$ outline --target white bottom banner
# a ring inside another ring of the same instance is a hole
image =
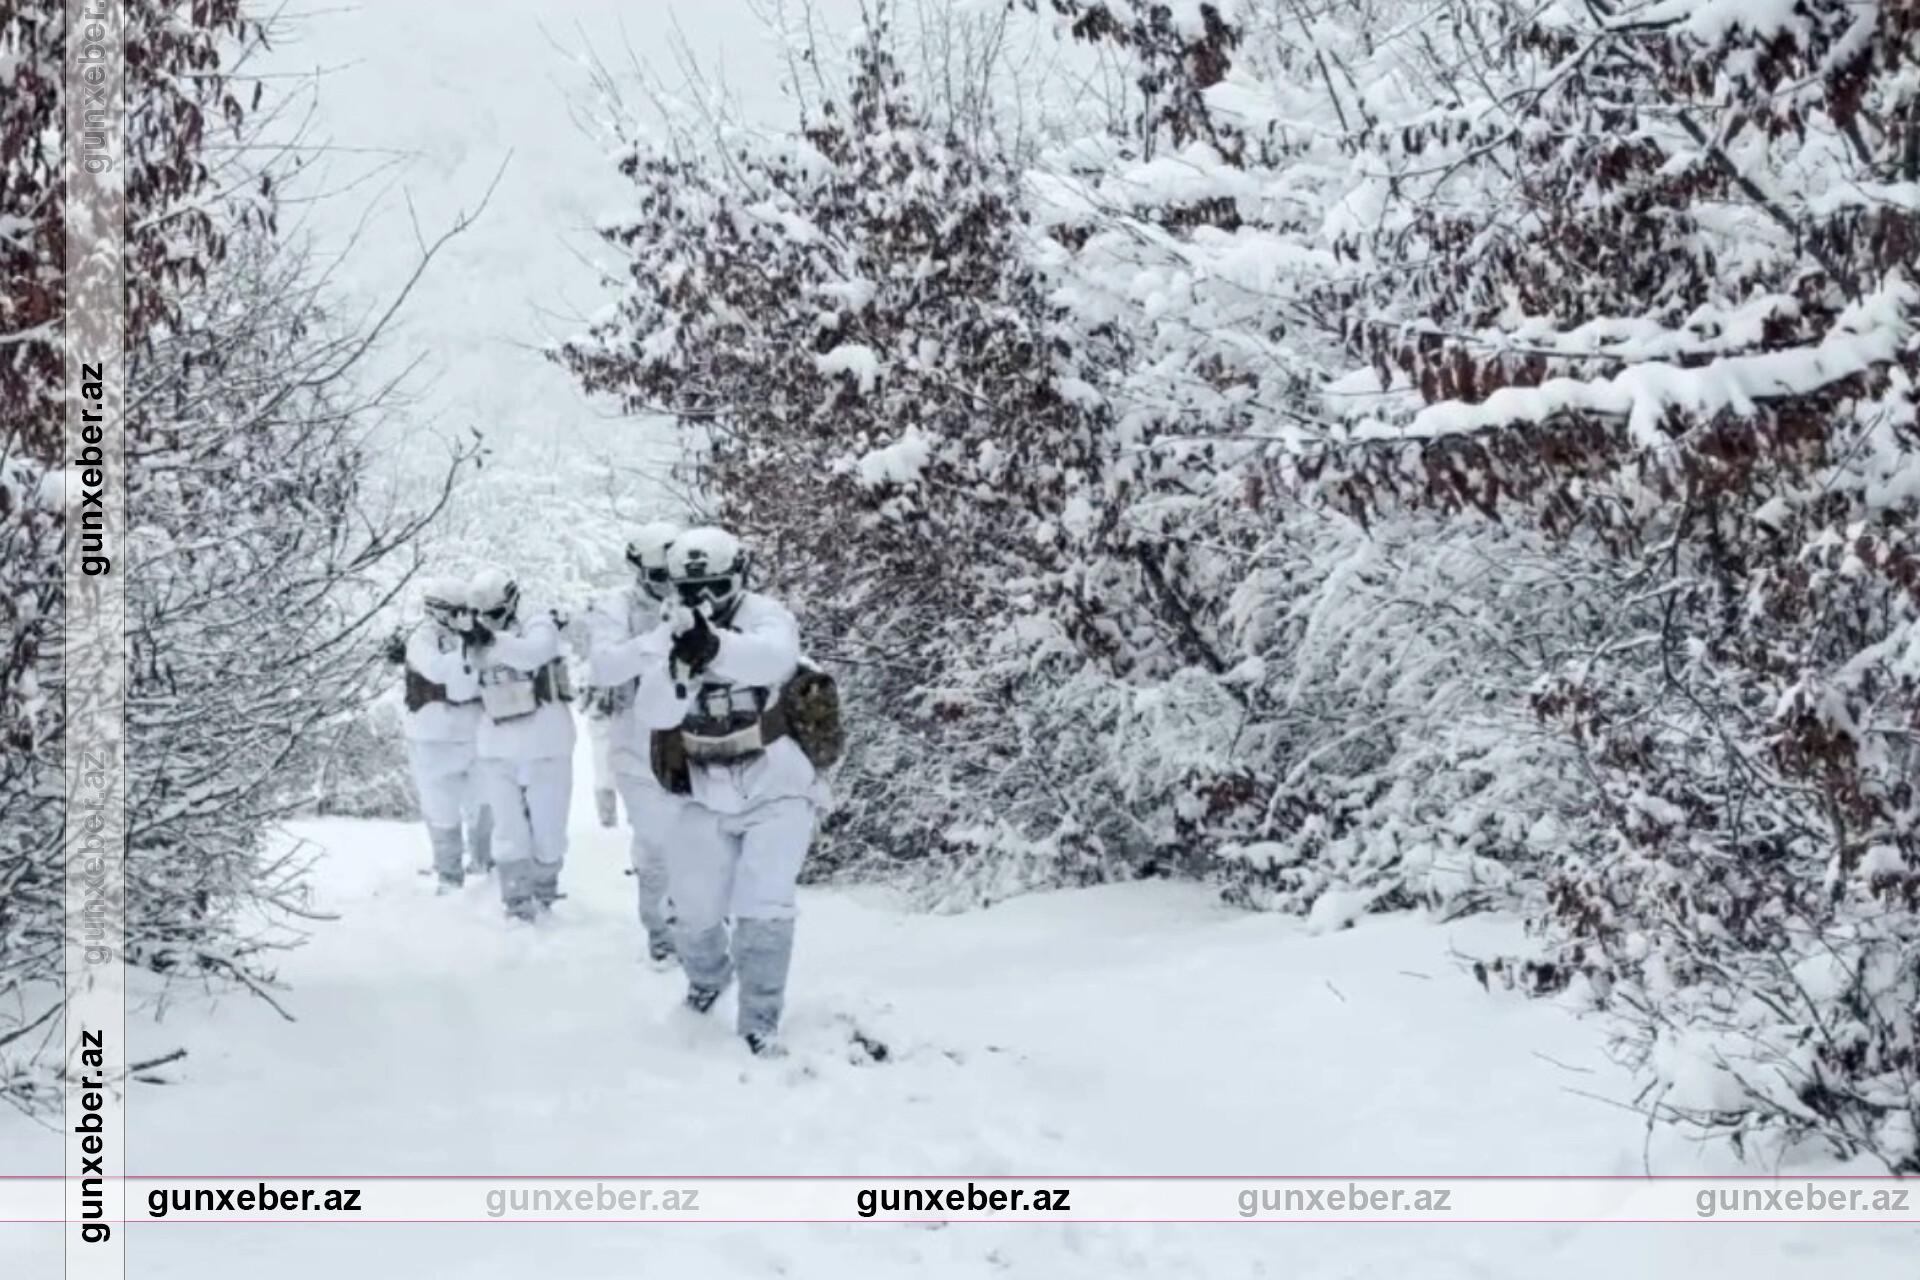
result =
[[[268,1223],[705,1222],[709,1223],[1001,1221],[1006,1222],[1842,1222],[1891,1224],[1920,1222],[1910,1179],[1859,1177],[1042,1177],[555,1177],[127,1177],[125,1200],[129,1223]],[[65,1222],[63,1178],[0,1178],[0,1222]]]

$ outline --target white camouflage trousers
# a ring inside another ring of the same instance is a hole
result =
[[[435,870],[442,880],[456,885],[463,880],[466,859],[470,853],[473,870],[481,871],[490,865],[491,814],[485,800],[472,740],[408,740],[406,745],[420,809],[432,842]]]
[[[567,849],[568,810],[571,794],[572,758],[552,756],[527,759],[483,758],[479,764],[485,796],[494,816],[494,849],[503,903],[512,915],[530,919],[542,904],[550,904],[558,894],[558,880]]]
[[[662,936],[667,930],[669,876],[666,854],[677,812],[683,803],[660,788],[650,777],[617,770],[615,776],[631,828],[630,858],[637,884],[639,918],[649,937]]]
[[[815,822],[815,807],[802,797],[767,801],[739,815],[723,815],[691,802],[680,804],[666,852],[669,886],[676,914],[675,943],[691,987],[719,991],[737,974],[739,979],[738,1030],[743,1034],[772,1034],[782,1010],[793,945],[796,882],[807,855]]]

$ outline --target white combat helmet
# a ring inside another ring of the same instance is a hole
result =
[[[635,571],[643,590],[656,600],[666,600],[672,597],[668,560],[669,547],[683,533],[680,526],[670,521],[654,521],[637,529],[626,545],[626,559]]]
[[[516,615],[520,594],[517,583],[509,573],[499,567],[491,567],[478,572],[469,583],[468,604],[488,626],[497,629],[511,623]]]
[[[717,618],[724,618],[731,612],[746,589],[750,558],[740,540],[726,530],[710,526],[691,530],[674,540],[668,551],[668,570],[671,583],[682,604],[705,611]]]
[[[458,629],[459,616],[469,610],[468,585],[456,577],[435,577],[424,580],[421,585],[422,608],[429,620],[441,626]]]

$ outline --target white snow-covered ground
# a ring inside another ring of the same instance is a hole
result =
[[[138,1086],[128,1112],[132,1171],[175,1174],[578,1173],[1098,1174],[1103,1173],[1623,1173],[1733,1170],[1729,1156],[1646,1135],[1639,1118],[1601,1100],[1630,1088],[1602,1054],[1599,1028],[1547,1005],[1481,992],[1452,954],[1511,941],[1510,922],[1374,919],[1332,936],[1312,936],[1296,921],[1223,909],[1202,888],[1157,882],[1027,897],[984,912],[943,918],[906,914],[873,892],[807,893],[783,1063],[751,1060],[728,1032],[728,1003],[708,1022],[678,1012],[679,977],[640,964],[621,834],[599,830],[579,805],[565,899],[550,929],[510,929],[484,883],[444,899],[427,889],[423,834],[407,825],[329,821],[298,829],[327,852],[317,874],[318,905],[339,914],[284,964],[291,1024],[248,997],[179,1002],[136,1035],[136,1054],[190,1047],[165,1086]],[[1910,1276],[1920,1231],[1856,1226],[1056,1226],[971,1223],[948,1226],[286,1226],[133,1225],[126,1240],[137,1280],[558,1277],[574,1280],[653,1275],[784,1280],[905,1276],[1519,1280],[1689,1276],[1703,1265],[1746,1278]],[[57,1227],[0,1227],[0,1276],[57,1276]],[[58,1135],[0,1117],[0,1174],[58,1170]],[[848,1052],[847,1019],[890,1044],[888,1063],[857,1065]]]

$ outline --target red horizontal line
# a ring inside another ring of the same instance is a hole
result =
[[[1913,1179],[1891,1174],[1777,1174],[1753,1173],[1636,1175],[1531,1174],[1194,1174],[1172,1175],[1134,1174],[772,1174],[565,1174],[504,1172],[473,1174],[328,1174],[294,1173],[260,1174],[104,1174],[106,1180],[187,1181],[205,1180],[370,1181],[401,1180],[441,1181],[456,1180],[521,1181],[556,1180],[646,1181],[947,1181],[968,1180],[988,1182],[1026,1181],[1484,1181],[1685,1182],[1750,1180],[1755,1181],[1833,1182],[1885,1181],[1909,1184]],[[80,1180],[80,1175],[52,1174],[0,1174],[0,1180]]]
[[[1710,1224],[1760,1226],[1803,1225],[1852,1225],[1913,1226],[1920,1218],[1826,1218],[1796,1217],[1743,1219],[1722,1217],[1632,1218],[1460,1218],[1445,1216],[1418,1218],[1343,1217],[1339,1218],[1232,1217],[1218,1218],[1091,1218],[1075,1216],[948,1218],[933,1216],[870,1218],[727,1218],[699,1217],[586,1219],[480,1218],[456,1219],[413,1219],[367,1218],[343,1214],[329,1217],[285,1218],[240,1217],[220,1219],[198,1218],[165,1218],[97,1219],[117,1225],[342,1225],[356,1222],[369,1225],[647,1225],[679,1223],[721,1225],[788,1225],[821,1224],[883,1225],[907,1223],[1000,1224],[1065,1223],[1128,1224],[1396,1225],[1583,1224]],[[67,1222],[63,1219],[0,1219],[0,1224]]]

